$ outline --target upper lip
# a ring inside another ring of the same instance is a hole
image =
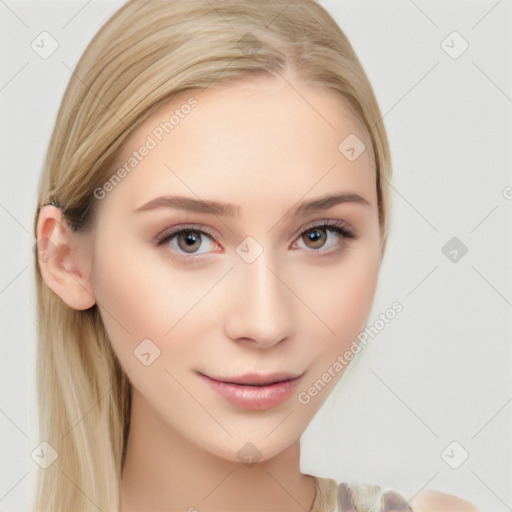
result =
[[[279,382],[291,380],[299,377],[303,374],[294,374],[287,372],[277,372],[268,374],[248,373],[243,375],[230,377],[215,377],[204,374],[201,374],[209,378],[220,382],[237,384],[242,385],[246,385],[261,386],[273,384]]]

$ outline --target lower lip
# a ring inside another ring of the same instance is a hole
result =
[[[211,388],[233,405],[241,408],[257,410],[263,410],[278,406],[290,398],[294,391],[301,377],[264,386],[253,386],[236,384],[217,381],[201,374],[200,376],[207,381]]]

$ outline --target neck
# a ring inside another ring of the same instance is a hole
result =
[[[311,510],[315,494],[314,477],[300,473],[300,445],[298,440],[275,457],[250,466],[220,457],[205,450],[170,428],[153,410],[143,397],[133,388],[130,428],[121,480],[121,512],[138,512],[142,510],[205,512],[238,512],[242,511],[289,512],[303,512]]]

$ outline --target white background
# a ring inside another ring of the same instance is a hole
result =
[[[348,36],[372,83],[388,130],[394,167],[392,186],[392,229],[369,326],[398,299],[404,308],[360,353],[302,438],[302,471],[315,475],[398,487],[409,498],[425,487],[463,496],[483,510],[503,512],[512,510],[511,267],[511,188],[512,36],[512,9],[510,1],[354,0],[321,0]],[[35,299],[32,263],[33,225],[38,177],[62,94],[73,69],[88,41],[123,1],[28,2],[0,0],[0,111],[0,218],[2,233],[0,280],[1,337],[0,342],[0,512],[28,511],[36,466],[29,454],[39,444],[34,385],[35,343]],[[30,46],[43,30],[49,32],[60,46],[48,59],[42,59]],[[457,237],[469,251],[454,263],[441,250],[451,237]],[[450,467],[440,455],[453,440],[458,443],[449,454],[453,465],[465,450],[470,456],[457,470]],[[446,54],[446,44],[455,52],[463,47],[452,31],[457,31],[470,47],[456,59]]]

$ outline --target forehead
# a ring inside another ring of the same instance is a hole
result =
[[[279,201],[288,198],[297,200],[310,192],[314,196],[333,189],[363,194],[373,203],[376,199],[376,178],[371,139],[340,96],[332,91],[280,78],[253,80],[185,92],[160,108],[141,124],[126,141],[115,168],[128,164],[131,158],[133,167],[117,188],[125,190],[122,196],[135,207],[163,193],[213,198],[237,204],[246,204]],[[144,157],[134,157],[144,146],[148,147]],[[117,189],[111,196],[119,195]]]

